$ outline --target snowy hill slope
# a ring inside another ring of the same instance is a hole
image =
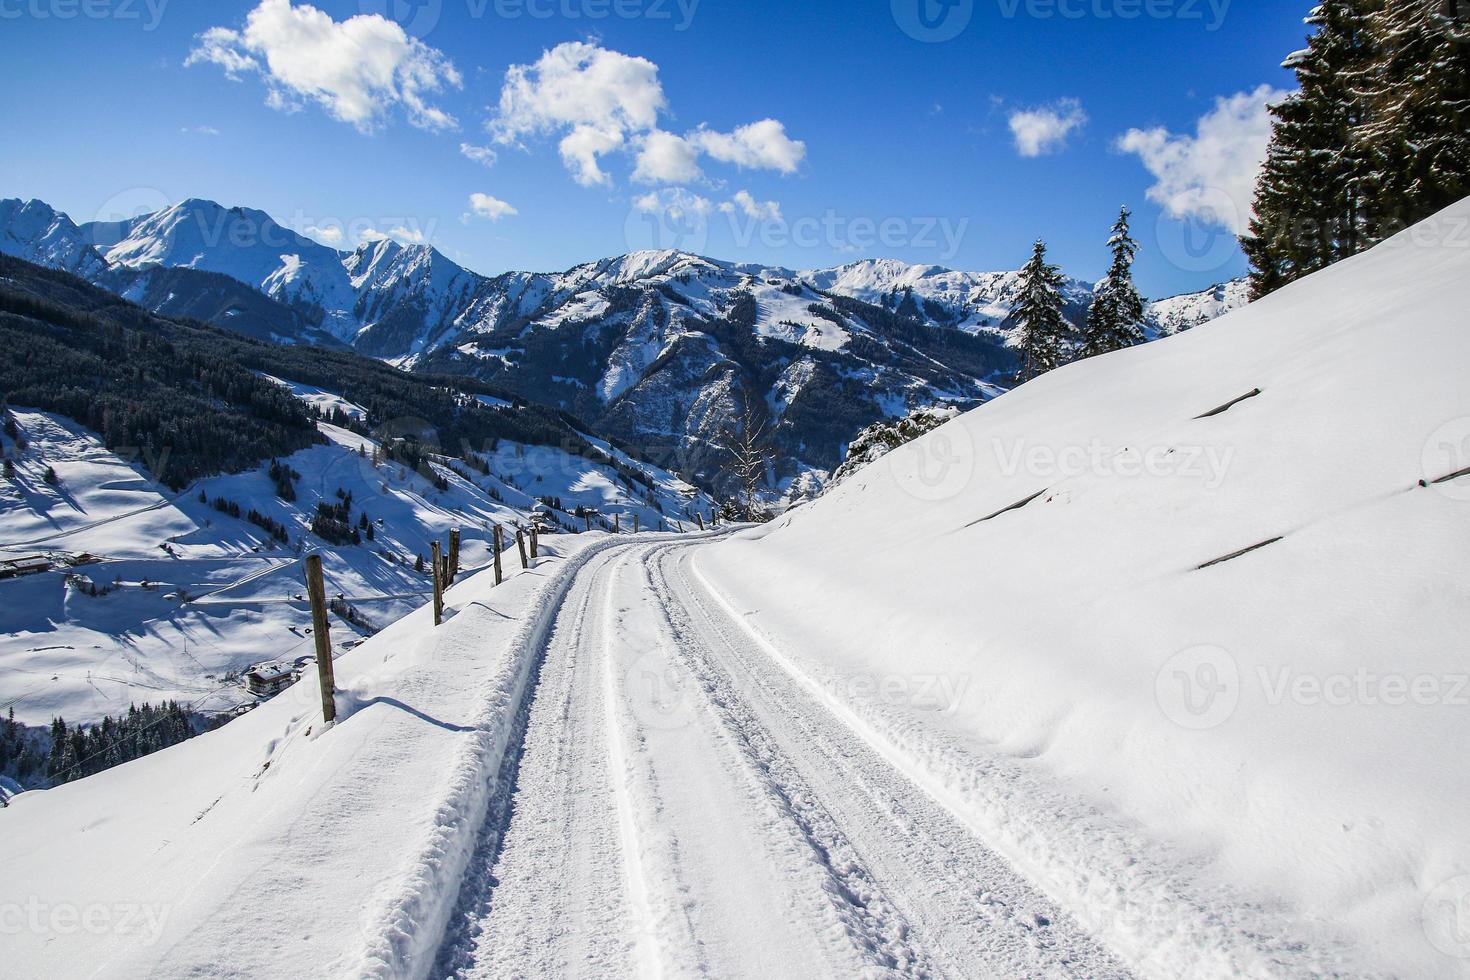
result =
[[[322,552],[331,593],[344,595],[361,616],[359,624],[337,619],[343,642],[388,625],[424,603],[429,577],[413,565],[454,528],[463,529],[463,567],[480,567],[490,560],[491,526],[528,526],[539,497],[556,498],[564,510],[554,517],[569,530],[581,524],[569,511],[586,506],[631,530],[635,514],[643,528],[656,529],[695,506],[707,515],[712,503],[676,478],[597,443],[609,460],[606,464],[556,448],[503,441],[488,458],[489,474],[474,472],[457,459],[432,464],[445,489],[397,463],[373,461],[381,441],[321,422],[328,444],[303,450],[281,461],[296,472],[294,501],[281,500],[264,464],[247,472],[199,480],[177,495],[155,481],[143,460],[124,461],[70,419],[17,407],[13,415],[29,447],[21,454],[7,438],[1,444],[17,465],[17,479],[0,482],[0,559],[41,553],[57,559],[54,570],[0,584],[0,600],[8,610],[0,637],[0,704],[12,706],[20,722],[41,727],[58,715],[75,724],[125,713],[130,704],[176,698],[205,715],[253,703],[237,676],[253,663],[311,655],[300,558],[309,549]],[[340,504],[339,491],[351,496],[353,523],[366,516],[375,536],[359,545],[335,546],[310,532],[317,503]],[[215,508],[221,498],[278,523],[289,536],[283,543],[259,525]],[[319,408],[356,406],[312,386],[291,386]],[[613,465],[649,472],[651,486],[634,492]],[[70,575],[81,575],[102,591],[95,597],[67,584]],[[68,567],[62,556],[88,554],[101,562]],[[46,465],[59,475],[54,488],[41,479]]]
[[[1064,368],[997,399],[882,459],[772,526],[708,548],[697,563],[772,652],[911,768],[915,779],[1006,849],[1007,856],[1128,959],[1158,976],[1356,974],[1469,976],[1462,910],[1470,887],[1470,772],[1470,695],[1462,632],[1470,611],[1470,387],[1463,381],[1470,348],[1463,298],[1470,253],[1452,231],[1470,222],[1470,200],[1415,229],[1214,323],[1152,345]],[[932,690],[964,691],[957,701],[936,704]]]
[[[430,609],[420,608],[337,662],[339,718],[331,729],[322,729],[318,688],[311,678],[220,730],[58,789],[21,795],[0,811],[0,901],[28,916],[6,942],[6,970],[20,976],[427,976],[434,938],[447,921],[494,771],[513,737],[514,713],[505,709],[525,696],[532,650],[548,626],[545,614],[587,556],[615,540],[596,534],[550,538],[537,568],[526,574],[513,566],[499,589],[483,574],[461,580],[447,594],[448,621],[435,630]],[[95,928],[69,930],[67,910],[86,911]],[[290,941],[260,941],[262,932],[290,923]]]

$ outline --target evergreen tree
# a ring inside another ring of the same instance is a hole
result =
[[[1035,244],[1033,255],[1021,272],[1021,294],[1013,313],[1018,326],[1018,347],[1022,360],[1019,382],[1023,383],[1060,366],[1065,362],[1071,328],[1063,315],[1062,274],[1058,267],[1047,262],[1045,241],[1038,240]]]
[[[1316,30],[1305,49],[1290,56],[1283,66],[1295,70],[1301,90],[1269,110],[1274,118],[1272,140],[1258,186],[1253,219],[1241,244],[1252,264],[1252,293],[1255,298],[1358,252],[1372,242],[1363,198],[1373,192],[1366,182],[1372,151],[1361,138],[1369,107],[1368,96],[1378,57],[1370,26],[1372,11],[1381,0],[1323,0],[1306,20]]]
[[[1460,0],[1392,0],[1382,4],[1371,19],[1372,34],[1381,53],[1381,66],[1363,87],[1371,99],[1371,117],[1363,128],[1361,141],[1370,149],[1371,170],[1362,180],[1376,198],[1378,238],[1386,237],[1470,195],[1470,4]]]
[[[1113,228],[1109,243],[1113,259],[1106,277],[1098,284],[1090,311],[1081,349],[1082,356],[1090,357],[1142,343],[1145,338],[1142,323],[1145,311],[1145,303],[1133,280],[1132,267],[1139,246],[1131,236],[1129,221],[1131,214],[1125,206]]]

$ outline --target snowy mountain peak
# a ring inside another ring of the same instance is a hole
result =
[[[106,262],[88,243],[82,231],[69,217],[39,200],[0,199],[0,252],[42,265],[63,270],[87,278],[93,278],[106,270]]]

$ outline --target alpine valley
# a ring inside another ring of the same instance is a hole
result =
[[[635,252],[552,273],[508,272],[489,278],[461,267],[431,246],[381,239],[341,252],[283,226],[261,211],[194,199],[125,221],[79,223],[41,201],[0,200],[0,252],[77,275],[163,316],[199,319],[261,340],[345,347],[409,371],[465,376],[572,415],[713,491],[723,490],[721,436],[749,412],[768,425],[775,461],[769,488],[790,500],[817,493],[860,430],[938,404],[970,409],[1006,389],[1018,365],[1010,337],[1020,274],[964,272],[879,259],[808,271],[723,262],[675,250]],[[1186,330],[1246,304],[1242,281],[1149,304],[1147,322],[1149,339]],[[1068,320],[1083,323],[1094,285],[1070,277],[1063,286]]]

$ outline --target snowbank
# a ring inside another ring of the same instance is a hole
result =
[[[219,731],[58,789],[16,796],[0,813],[0,920],[7,976],[423,976],[454,904],[544,631],[573,575],[593,554],[629,540],[595,534],[547,538],[539,565],[528,573],[515,569],[499,589],[485,573],[465,579],[447,594],[447,623],[434,630],[429,609],[415,611],[337,661],[340,720],[323,730],[316,681],[310,678]]]
[[[879,461],[773,526],[709,547],[698,566],[750,628],[934,792],[1131,961],[1160,977],[1387,970],[1418,977],[1470,975],[1469,905],[1470,693],[1463,627],[1470,615],[1470,475],[1434,483],[1470,466],[1470,332],[1463,293],[1470,276],[1469,201],[1369,252],[1184,336],[1072,366],[1020,388]]]

